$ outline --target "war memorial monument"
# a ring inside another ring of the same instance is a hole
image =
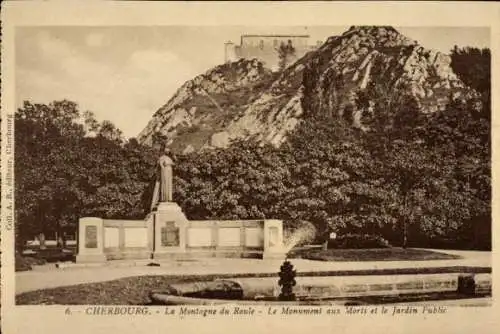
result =
[[[158,160],[158,177],[155,187],[150,213],[142,220],[120,220],[104,219],[96,217],[84,217],[79,219],[78,248],[77,263],[94,262],[101,262],[118,259],[156,259],[171,258],[178,259],[198,257],[241,257],[264,258],[284,258],[282,221],[266,219],[260,220],[231,220],[227,221],[219,220],[191,221],[187,219],[179,205],[173,201],[172,191],[173,187],[173,160],[164,153]]]

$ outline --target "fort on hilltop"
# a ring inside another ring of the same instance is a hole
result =
[[[298,59],[305,55],[308,52],[317,49],[322,43],[321,41],[317,41],[315,45],[310,44],[310,35],[241,35],[240,45],[237,45],[230,41],[225,43],[225,62],[231,62],[236,61],[239,59],[251,59],[256,58],[264,63],[269,68],[273,70],[278,69],[278,64],[279,60],[278,53],[278,49],[282,43],[286,45],[291,44],[295,49],[294,59]]]

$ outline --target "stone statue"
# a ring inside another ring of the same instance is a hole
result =
[[[174,163],[171,158],[167,156],[168,150],[166,150],[164,154],[159,158],[160,172],[159,202],[172,202],[173,182],[173,178],[172,167]]]

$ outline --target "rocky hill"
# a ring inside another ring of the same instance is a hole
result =
[[[319,49],[310,52],[280,73],[273,73],[257,60],[243,60],[218,66],[184,84],[170,100],[154,114],[153,118],[138,137],[139,141],[150,144],[155,133],[163,134],[174,151],[184,153],[208,147],[225,147],[234,139],[254,138],[261,141],[279,145],[286,139],[287,134],[301,122],[307,119],[306,115],[310,113],[327,113],[342,116],[347,109],[353,114],[353,126],[364,128],[361,118],[361,108],[356,98],[371,85],[383,86],[386,92],[390,92],[395,96],[406,94],[413,96],[419,104],[422,112],[433,112],[444,106],[450,98],[474,94],[457,76],[450,67],[451,58],[442,53],[426,49],[415,41],[404,36],[391,27],[356,26],[339,36],[330,37]],[[368,101],[368,111],[373,101]]]

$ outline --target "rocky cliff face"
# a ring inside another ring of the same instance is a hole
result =
[[[218,66],[184,84],[169,101],[154,114],[152,119],[138,137],[139,141],[151,145],[153,134],[159,133],[168,138],[168,144],[175,150],[179,152],[187,152],[209,146],[218,146],[223,137],[215,135],[227,128],[228,124],[240,118],[245,109],[254,102],[260,92],[264,91],[271,84],[273,75],[269,69],[264,68],[262,63],[255,60],[243,60]]]
[[[443,107],[451,96],[456,97],[474,93],[458,79],[450,66],[451,60],[449,56],[432,50],[428,50],[402,35],[391,27],[352,27],[342,35],[331,37],[318,49],[307,54],[279,74],[273,73],[256,60],[244,60],[219,66],[184,84],[164,107],[159,109],[147,126],[139,135],[139,142],[150,143],[155,132],[166,136],[172,149],[180,153],[184,153],[208,147],[225,147],[231,140],[252,138],[277,145],[286,140],[287,134],[303,121],[307,113],[328,113],[341,116],[348,108],[354,114],[353,126],[363,127],[355,97],[368,88],[370,84],[385,86],[386,91],[401,94],[410,94],[416,98],[423,112],[433,112]]]

